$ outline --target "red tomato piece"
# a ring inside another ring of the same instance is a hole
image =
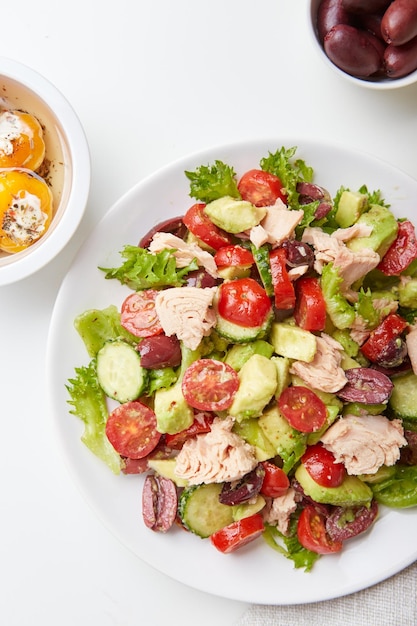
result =
[[[108,417],[106,425],[106,435],[112,445],[118,453],[131,459],[141,459],[148,455],[158,444],[162,435],[157,430],[157,422],[155,414],[149,407],[138,401],[133,401],[122,404],[114,409]]]
[[[187,403],[194,408],[204,411],[220,411],[229,408],[233,402],[234,396],[239,386],[239,380],[237,372],[229,365],[221,361],[213,359],[199,359],[190,365],[185,372],[182,381],[182,392]]]
[[[222,283],[219,289],[218,310],[220,315],[228,321],[244,327],[253,327],[260,326],[265,323],[272,310],[271,301],[262,286],[252,278],[242,278],[228,282]]]
[[[296,301],[294,313],[295,320],[298,326],[305,330],[312,331],[321,331],[325,329],[326,315],[326,304],[318,278],[303,276],[296,281]]]
[[[417,257],[417,240],[414,226],[410,221],[406,220],[399,223],[397,236],[384,256],[378,266],[378,269],[388,276],[401,274]]]
[[[332,540],[326,530],[325,523],[325,516],[319,513],[313,505],[307,505],[302,511],[298,521],[297,530],[297,536],[300,543],[303,547],[316,553],[321,555],[339,552],[342,548],[342,542]]]
[[[275,498],[284,495],[290,486],[290,482],[286,473],[280,468],[273,463],[266,461],[262,463],[265,473],[260,493],[267,497]]]
[[[232,244],[233,240],[230,234],[216,226],[204,212],[205,204],[203,203],[198,203],[190,207],[183,218],[183,222],[190,232],[210,247],[217,250],[224,246]]]
[[[277,248],[270,253],[270,264],[272,280],[274,291],[275,307],[280,310],[288,310],[294,308],[296,300],[294,286],[289,276],[286,263],[287,259],[285,248]]]
[[[345,467],[343,463],[337,463],[332,452],[325,448],[319,443],[308,447],[301,460],[306,469],[315,482],[324,487],[337,487],[341,485],[345,477],[346,473]]]
[[[390,313],[371,333],[369,337],[361,347],[362,354],[371,362],[378,362],[387,344],[401,335],[402,333],[408,326],[407,322],[401,316],[396,313]]]
[[[238,184],[238,189],[241,195],[242,199],[250,202],[256,206],[269,206],[274,205],[279,198],[286,204],[288,198],[283,190],[283,185],[281,181],[276,175],[262,170],[252,169],[245,173],[241,178]]]
[[[254,262],[254,257],[250,251],[238,245],[228,245],[230,246],[225,246],[219,249],[214,256],[214,259],[218,268],[227,267],[250,267]]]
[[[292,427],[301,432],[308,433],[317,431],[325,424],[327,416],[326,406],[323,402],[313,391],[306,387],[302,386],[292,386],[284,389],[278,400],[279,409]]]
[[[155,307],[155,300],[158,290],[147,289],[142,291],[130,294],[123,302],[121,308],[121,325],[132,334],[141,338],[151,337],[162,333],[163,331]]]
[[[264,530],[264,523],[261,515],[257,513],[253,515],[234,522],[214,533],[210,537],[211,543],[221,552],[226,554],[234,551],[251,542],[261,536]]]
[[[201,412],[196,415],[194,421],[189,428],[174,434],[166,434],[165,437],[166,445],[172,449],[181,449],[186,440],[199,434],[210,432],[212,423],[214,418],[213,415]]]

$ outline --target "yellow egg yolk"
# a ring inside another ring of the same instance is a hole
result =
[[[38,176],[23,170],[0,170],[0,250],[9,253],[17,253],[27,248],[44,235],[51,223],[53,211],[53,199],[51,191],[45,181]]]
[[[6,110],[0,112],[0,167],[6,168],[15,167],[24,167],[33,170],[37,170],[43,162],[45,155],[45,145],[42,127],[35,117],[27,113]]]

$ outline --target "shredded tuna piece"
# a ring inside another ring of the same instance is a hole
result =
[[[176,264],[178,268],[186,267],[195,258],[198,264],[203,267],[210,275],[216,278],[218,276],[216,264],[212,255],[208,252],[203,250],[195,243],[186,243],[180,238],[170,233],[161,232],[157,232],[153,237],[151,242],[148,248],[150,252],[154,253],[159,252],[165,249],[169,249],[173,250],[173,254],[176,259]]]
[[[192,350],[196,349],[203,337],[208,335],[216,322],[216,318],[214,310],[210,308],[216,291],[216,287],[210,288],[182,287],[163,290],[155,298],[155,309],[165,334],[169,336],[176,335],[186,346]]]
[[[255,449],[236,434],[231,432],[234,422],[232,416],[224,419],[215,418],[209,433],[199,435],[186,441],[176,459],[175,474],[179,477],[187,480],[190,485],[239,481],[246,474],[255,468],[258,462],[255,455]]]
[[[249,234],[250,239],[255,246],[259,247],[265,243],[269,243],[273,246],[278,246],[285,240],[293,237],[295,229],[304,217],[304,210],[289,210],[286,206],[280,199],[275,204],[266,208],[266,214],[259,225],[252,228]]]
[[[290,519],[291,514],[297,509],[296,496],[296,492],[291,486],[284,495],[271,499],[266,508],[262,511],[262,515],[265,522],[271,525],[277,526],[278,530],[284,535],[287,535],[289,527]]]
[[[353,238],[358,237],[367,237],[371,235],[373,228],[371,225],[362,223],[356,223],[351,226],[347,228],[340,228],[333,232],[331,236],[339,240],[344,242],[348,241]]]
[[[309,265],[301,265],[296,267],[295,267],[288,270],[288,275],[290,279],[290,280],[294,281],[305,274],[306,274],[309,269]]]
[[[377,266],[380,260],[380,256],[370,248],[366,248],[353,252],[344,243],[343,237],[347,237],[345,232],[340,236],[341,231],[346,231],[351,229],[340,229],[331,235],[324,232],[318,227],[305,228],[302,241],[311,245],[315,248],[315,259],[314,268],[320,275],[324,264],[332,262],[338,269],[342,280],[341,290],[344,294],[348,293],[352,284],[364,276]],[[335,235],[339,232],[339,237]]]
[[[321,333],[321,337],[317,336],[317,350],[313,360],[309,363],[302,361],[295,361],[291,367],[290,372],[298,376],[310,386],[318,390],[333,393],[338,391],[346,384],[347,380],[344,370],[340,366],[342,356],[343,348],[341,344],[325,333]]]
[[[391,421],[383,415],[365,415],[360,417],[348,414],[340,419],[331,426],[321,438],[324,447],[334,454],[336,462],[342,462],[345,466],[348,474],[354,475],[365,474],[374,474],[382,465],[391,466],[395,464],[400,457],[400,448],[408,444],[404,436],[401,421],[397,419]]]

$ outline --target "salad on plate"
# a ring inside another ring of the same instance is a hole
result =
[[[339,188],[334,197],[314,180],[314,169],[296,156],[297,148],[282,148],[269,153],[239,178],[231,164],[218,160],[186,172],[192,200],[180,216],[161,222],[134,244],[123,246],[119,267],[100,267],[104,280],[117,280],[129,290],[125,298],[102,309],[82,310],[73,322],[90,359],[67,382],[71,412],[84,422],[83,443],[116,474],[142,475],[142,518],[149,531],[166,533],[174,525],[209,541],[221,552],[230,553],[260,538],[307,572],[321,555],[339,553],[350,539],[371,531],[382,507],[407,508],[417,506],[417,243],[414,226],[407,218],[396,218],[379,190]]]

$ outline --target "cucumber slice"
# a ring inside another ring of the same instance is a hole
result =
[[[270,250],[269,246],[265,245],[258,248],[252,244],[251,249],[260,277],[266,292],[269,297],[274,296],[274,288],[273,286],[269,254]]]
[[[144,389],[146,385],[148,373],[140,364],[140,355],[133,346],[121,340],[108,342],[97,352],[97,375],[100,386],[106,394],[109,397],[123,403],[137,399]]]
[[[417,376],[411,372],[392,379],[394,386],[389,402],[390,406],[396,415],[401,418],[411,420],[417,420]]]
[[[179,515],[186,528],[195,534],[203,538],[207,538],[213,533],[230,524],[234,521],[232,507],[219,502],[219,495],[222,488],[222,484],[214,483],[199,485],[184,489],[180,497],[178,509]]]

